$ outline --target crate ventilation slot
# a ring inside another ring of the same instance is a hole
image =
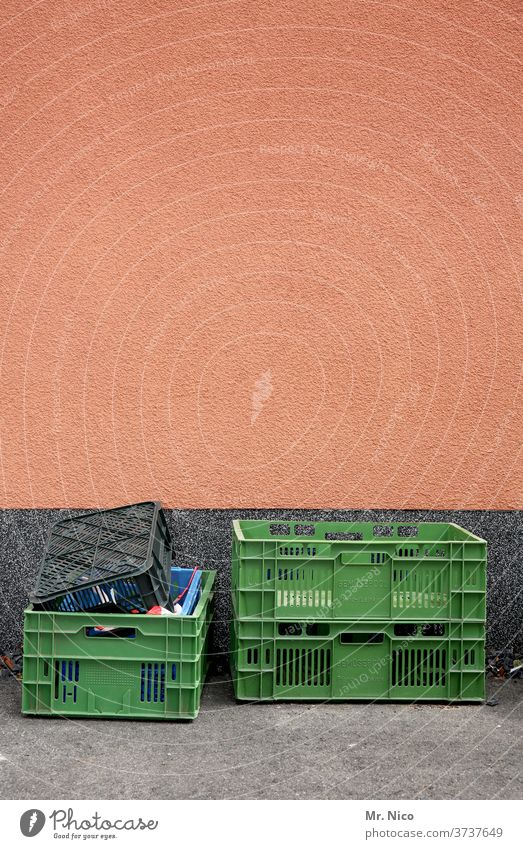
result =
[[[141,674],[140,697],[140,702],[164,702],[165,698],[165,663],[144,663],[141,664]]]
[[[447,558],[447,552],[442,548],[435,547],[433,548],[425,548],[423,553],[425,557],[442,558]]]
[[[444,585],[444,574],[438,571],[429,569],[419,572],[412,570],[394,568],[392,575],[393,582],[392,597],[392,606],[396,609],[408,608],[413,609],[432,609],[444,607],[448,604],[448,594]]]
[[[317,552],[316,547],[292,546],[279,546],[279,552],[280,556],[291,556],[312,557],[316,556]]]
[[[257,665],[258,663],[259,652],[258,648],[247,648],[247,665],[253,665],[251,664]]]
[[[276,593],[276,603],[277,607],[298,608],[308,610],[331,608],[333,603],[333,595],[332,590],[304,589],[278,589]]]
[[[297,581],[305,579],[305,569],[295,568],[297,569],[289,568],[278,568],[278,580],[283,581]],[[311,581],[314,577],[314,572],[313,569],[310,573]]]
[[[61,700],[64,704],[71,698],[75,704],[77,700],[77,683],[79,682],[80,664],[79,660],[64,660],[60,661],[56,660],[54,666],[54,696],[55,700]]]
[[[392,663],[391,682],[393,687],[417,687],[422,689],[446,686],[446,649],[401,648],[392,651]]]
[[[384,564],[387,555],[385,553],[381,553],[377,552],[379,553],[371,553],[371,564],[375,564],[373,563],[380,564]]]
[[[275,682],[277,687],[285,687],[302,686],[311,688],[329,686],[331,682],[331,648],[316,648],[312,649],[302,648],[277,648],[276,653]]]

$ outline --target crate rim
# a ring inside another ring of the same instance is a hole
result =
[[[234,533],[238,540],[244,542],[268,542],[272,540],[283,540],[289,543],[298,541],[301,545],[308,540],[314,541],[314,537],[296,535],[274,534],[269,537],[261,535],[253,537],[245,537],[242,526],[247,523],[250,527],[260,526],[267,523],[282,524],[325,524],[338,525],[342,527],[362,525],[372,526],[379,525],[428,525],[434,527],[454,528],[467,535],[467,540],[432,540],[432,542],[443,541],[461,543],[469,541],[481,542],[487,544],[486,540],[454,522],[419,522],[407,519],[392,522],[375,520],[368,521],[338,521],[326,522],[322,520],[295,518],[281,518],[248,519],[234,518],[232,524]],[[372,540],[344,541],[345,544],[354,542],[368,544],[398,542],[397,538],[393,540],[387,537],[376,537]],[[330,542],[336,543],[340,541],[332,540]],[[406,537],[406,541],[410,538]]]
[[[70,612],[68,611],[49,611],[35,610],[31,602],[24,610],[24,614],[35,614],[48,616],[66,616],[69,618],[77,618],[85,620],[85,616],[88,614],[101,622],[114,622],[116,617],[131,617],[133,621],[140,621],[149,614],[113,613],[95,613],[87,611]],[[203,610],[204,604],[211,600],[214,593],[215,578],[217,573],[216,570],[201,570],[202,574],[202,590],[199,601],[194,610],[191,614],[180,614],[174,618],[181,620],[195,620],[199,618]]]

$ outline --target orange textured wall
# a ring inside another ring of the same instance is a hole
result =
[[[520,151],[520,2],[327,0],[192,2],[188,0],[45,0],[39,3],[3,0],[0,10],[1,234],[2,299],[0,317],[1,506],[96,506],[158,497],[168,506],[521,507],[521,464],[518,460],[522,434],[520,240],[523,210]]]

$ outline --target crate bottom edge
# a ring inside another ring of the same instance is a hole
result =
[[[323,698],[277,697],[257,697],[235,696],[236,701],[254,703],[258,702],[271,703],[283,702],[290,703],[328,704],[331,703],[345,704],[358,703],[366,703],[371,704],[375,703],[386,704],[404,703],[417,704],[421,703],[428,704],[480,704],[485,703],[485,697],[456,698],[456,699],[441,698],[423,699],[415,699],[407,697],[397,697],[391,698],[387,697],[379,698],[364,697],[344,698],[333,697]]]
[[[178,714],[170,716],[146,715],[125,714],[97,715],[81,713],[73,714],[58,713],[45,711],[34,711],[22,710],[22,715],[29,717],[38,717],[52,719],[76,719],[102,721],[106,720],[111,721],[117,721],[121,720],[130,721],[187,721],[196,719],[199,713],[199,709],[196,713],[186,714]]]

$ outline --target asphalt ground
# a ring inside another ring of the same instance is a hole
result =
[[[204,689],[200,714],[193,723],[123,721],[25,717],[20,714],[21,682],[6,673],[0,679],[0,786],[2,799],[463,799],[522,799],[523,789],[522,727],[523,707],[523,679],[504,682],[494,678],[488,681],[488,696],[497,698],[498,705],[478,704],[462,705],[387,703],[236,703],[228,674],[211,677]]]

